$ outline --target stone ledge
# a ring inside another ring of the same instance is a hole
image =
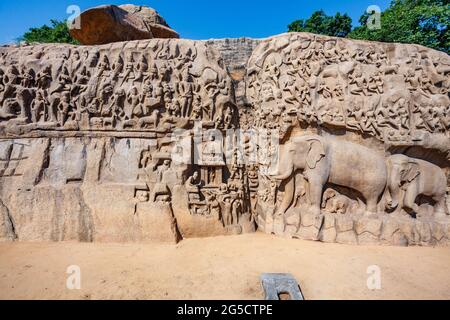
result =
[[[449,217],[436,221],[431,221],[424,219],[415,219],[411,217],[403,216],[384,215],[367,217],[363,215],[357,214],[342,215],[325,213],[318,216],[313,215],[296,208],[289,211],[289,218],[281,219],[274,218],[274,229],[266,228],[265,233],[274,233],[280,236],[295,238],[305,240],[311,240],[332,243],[371,245],[414,246],[450,246],[450,219]]]

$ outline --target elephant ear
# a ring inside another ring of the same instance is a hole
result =
[[[312,140],[308,140],[310,144],[309,148],[309,152],[307,158],[307,164],[310,169],[315,169],[317,165],[325,156],[325,151],[323,143],[320,140],[316,139],[310,139]]]
[[[408,161],[407,167],[402,176],[402,181],[408,182],[412,182],[415,179],[420,175],[420,168],[418,163],[414,161],[410,161],[409,163]]]

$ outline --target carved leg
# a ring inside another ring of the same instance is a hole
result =
[[[237,211],[235,210],[233,210],[232,215],[232,223],[237,224],[238,222],[238,218]]]
[[[444,217],[449,214],[450,214],[447,209],[446,201],[446,197],[444,196],[441,197],[437,199],[433,199],[436,201],[436,204],[434,208],[434,216],[437,217]]]
[[[50,111],[49,109],[50,115],[50,122],[57,122],[57,114],[56,116],[57,105],[59,104],[59,100],[58,98],[54,98],[50,103]]]
[[[377,206],[378,202],[377,198],[368,198],[367,201],[366,215],[378,214],[377,213]]]
[[[324,186],[320,183],[315,182],[312,180],[310,180],[310,186],[309,186],[311,205],[311,212],[316,215],[320,215],[321,211],[320,209],[322,197],[323,187]]]
[[[404,208],[408,210],[409,211],[413,210],[412,211],[417,214],[420,210],[418,205],[415,202],[415,201],[417,197],[417,191],[416,193],[414,189],[408,189],[405,195],[404,200]]]
[[[284,215],[292,206],[294,198],[295,190],[295,183],[296,181],[295,176],[292,176],[286,184],[285,187],[285,191],[284,198],[276,215]],[[275,202],[276,200],[276,195],[275,197]]]

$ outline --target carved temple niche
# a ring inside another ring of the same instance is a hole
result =
[[[224,169],[226,165],[224,157],[224,152],[223,139],[218,131],[216,135],[212,134],[205,137],[200,147],[201,156],[198,163],[198,167],[200,171],[202,180],[207,188],[219,188],[222,183],[224,183]]]

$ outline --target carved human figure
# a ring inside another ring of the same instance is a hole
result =
[[[202,117],[202,101],[201,96],[197,95],[195,95],[194,98],[191,116],[190,118],[193,120],[200,120]]]
[[[112,69],[111,75],[110,77],[110,81],[117,81],[121,75],[124,69],[124,62],[122,56],[123,55],[119,55],[115,63],[113,64]]]
[[[436,88],[426,72],[422,71],[421,75],[419,79],[420,83],[420,87],[424,95],[425,95],[429,97],[432,95],[437,93]]]
[[[388,209],[396,209],[396,213],[403,209],[411,213],[420,213],[420,209],[416,202],[417,196],[422,195],[430,197],[435,201],[434,211],[434,215],[438,217],[444,216],[448,214],[445,201],[446,201],[447,181],[446,176],[441,168],[429,162],[423,160],[411,158],[404,155],[399,154],[388,157],[387,164],[389,172],[388,187],[389,194]]]
[[[50,88],[52,80],[51,67],[50,65],[45,67],[37,74],[36,81],[38,89],[46,90],[46,89]]]
[[[77,73],[82,66],[82,64],[85,62],[81,60],[80,52],[76,50],[75,50],[70,58],[70,73],[72,78],[76,77]]]
[[[216,195],[214,194],[209,194],[207,197],[207,202],[209,214],[218,218],[220,222],[221,219],[222,221],[221,211],[221,207]]]
[[[0,105],[7,99],[12,98],[16,96],[16,91],[18,84],[19,86],[21,81],[20,74],[20,73],[18,69],[15,65],[11,65],[6,71],[5,75],[3,76],[4,88],[3,92],[1,92]]]
[[[132,110],[128,105],[126,109],[125,106],[126,94],[124,89],[118,89],[113,95],[110,107],[112,114],[120,123],[123,127],[123,122],[130,120],[132,117]]]
[[[332,92],[330,88],[328,86],[325,80],[323,79],[320,83],[318,87],[317,92],[325,99],[331,99],[332,97]]]
[[[35,74],[33,69],[28,69],[24,67],[22,71],[22,75],[20,77],[20,85],[16,87],[16,95],[17,101],[20,107],[20,114],[19,118],[23,121],[28,122],[29,118],[29,112],[30,106],[35,95],[35,89],[33,88],[35,80]]]
[[[132,119],[134,115],[138,117],[144,116],[146,113],[141,102],[142,98],[138,91],[137,87],[133,85],[126,96],[127,105],[125,114],[128,116],[128,119]]]
[[[135,70],[133,54],[129,54],[125,67],[125,70],[122,79],[121,85],[128,82],[131,78],[133,81],[135,77],[134,70]]]
[[[164,160],[162,165],[154,167],[157,182],[154,187],[152,195],[152,201],[155,202],[161,197],[166,199],[171,196],[171,192],[166,182],[165,184],[164,177],[165,173],[169,171],[171,167],[171,161],[169,160]]]
[[[377,71],[375,74],[371,75],[368,81],[367,88],[368,92],[378,94],[383,94],[384,90],[384,82],[380,71]]]
[[[142,54],[141,58],[136,68],[135,76],[133,80],[133,83],[141,83],[146,79],[148,70],[149,68],[148,61],[145,55],[146,54]]]
[[[37,90],[36,94],[36,98],[32,101],[31,108],[31,112],[32,122],[35,123],[41,122],[46,120],[46,111],[48,103],[49,102],[45,99],[43,91],[39,90]]]
[[[352,100],[348,109],[347,110],[347,127],[351,129],[357,130],[361,130],[361,125],[364,114],[364,111],[362,107],[361,103],[358,103],[353,100]]]
[[[188,178],[185,184],[186,192],[187,190],[189,202],[195,202],[200,201],[200,187],[202,186],[202,182],[199,178],[199,174],[198,172],[194,172],[192,176]]]
[[[194,90],[194,84],[188,68],[185,68],[181,74],[181,80],[178,84],[177,88],[178,94],[180,100],[181,114],[182,117],[189,117],[191,113],[191,108],[193,100]]]
[[[229,226],[233,225],[233,205],[231,195],[224,195],[222,198],[222,207],[223,205],[222,215],[223,223],[225,226]]]
[[[145,80],[153,81],[157,81],[159,78],[159,74],[158,69],[155,63],[153,63],[150,67],[148,71],[148,74],[145,78]]]
[[[335,98],[339,101],[341,101],[341,102],[345,100],[344,91],[343,86],[340,84],[338,84],[334,87],[333,92],[333,97]]]
[[[162,88],[160,84],[153,85],[150,80],[146,80],[143,86],[142,101],[142,113],[148,115],[154,110],[159,108],[163,106],[163,97]]]
[[[366,78],[363,74],[362,68],[359,64],[354,68],[353,73],[349,74],[349,84],[353,85],[349,92],[355,95],[367,95],[368,82]]]
[[[57,111],[58,117],[57,115],[58,122],[60,127],[63,127],[67,120],[69,115],[69,112],[71,108],[71,100],[70,93],[66,91],[65,91],[63,92],[62,92],[60,101],[57,107]]]
[[[380,136],[381,134],[380,129],[379,131],[377,120],[376,122],[375,109],[376,108],[375,104],[370,104],[369,106],[364,112],[363,118],[361,124],[361,128],[363,132],[372,134],[375,136]]]
[[[238,224],[240,218],[243,213],[243,207],[242,200],[239,195],[234,200],[232,204],[232,223],[234,224]]]
[[[386,101],[382,101],[379,106],[380,107],[376,110],[375,114],[378,124],[379,127],[389,127],[389,126],[393,128],[398,129],[399,127],[397,119],[397,114],[395,106],[397,101],[390,99],[386,99]]]
[[[17,100],[14,98],[8,98],[4,100],[2,105],[0,109],[0,120],[9,120],[17,117],[17,113],[16,110],[18,106]]]
[[[50,121],[56,123],[58,122],[57,111],[58,113],[58,107],[60,104],[62,97],[66,92],[70,94],[71,88],[71,78],[68,71],[67,67],[63,67],[62,71],[59,75],[55,84],[50,89],[50,99],[49,97],[50,109],[49,111],[50,115]]]
[[[87,88],[87,84],[89,83],[90,75],[90,74],[87,70],[86,66],[85,66],[83,67],[82,67],[81,71],[75,75],[73,83],[73,87],[71,91],[72,96],[79,96],[86,92]]]

